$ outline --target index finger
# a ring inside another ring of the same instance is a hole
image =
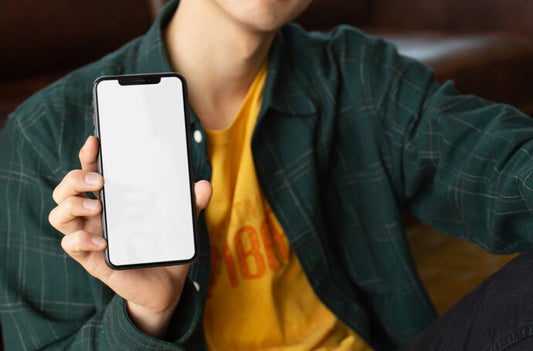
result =
[[[53,200],[58,204],[60,203],[70,196],[80,196],[85,197],[84,193],[89,192],[95,193],[101,189],[103,185],[103,178],[99,173],[86,171],[77,169],[69,172],[62,180],[54,190],[52,194]]]

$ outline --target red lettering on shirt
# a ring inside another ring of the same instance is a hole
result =
[[[265,262],[261,252],[261,245],[257,231],[252,226],[245,226],[236,232],[234,239],[234,243],[241,273],[245,279],[256,279],[262,277],[266,272]],[[245,250],[245,245],[246,241],[249,242],[249,249]]]
[[[284,263],[288,262],[290,250],[288,241],[281,227],[275,222],[275,218],[271,209],[266,210],[266,217],[261,223],[258,231],[252,226],[244,226],[235,232],[233,239],[234,249],[232,250],[227,242],[224,244],[222,256],[222,249],[212,242],[211,255],[211,270],[209,282],[209,286],[212,286],[219,275],[224,271],[228,274],[228,278],[231,286],[235,287],[239,285],[239,280],[244,279],[248,280],[261,278],[266,274],[267,268],[274,272],[278,271]]]
[[[225,248],[225,250],[224,259],[228,274],[230,282],[232,286],[237,286],[239,282],[238,283],[238,279],[230,248],[226,243]]]

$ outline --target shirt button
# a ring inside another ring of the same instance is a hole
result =
[[[200,284],[198,282],[194,281],[193,280],[193,284],[197,292],[201,291],[200,290]]]
[[[193,139],[194,137],[195,142],[199,144],[200,143],[203,141],[203,136],[200,130],[195,130],[193,134]]]

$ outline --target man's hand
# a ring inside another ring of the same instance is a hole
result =
[[[94,137],[89,137],[79,153],[81,169],[69,172],[53,192],[53,199],[58,205],[49,213],[49,221],[53,227],[65,234],[61,244],[66,253],[83,266],[89,274],[99,279],[127,301],[127,308],[130,317],[140,330],[154,337],[163,338],[171,316],[179,301],[189,266],[185,265],[127,270],[120,271],[109,268],[105,262],[104,253],[107,243],[102,236],[101,214],[102,208],[100,200],[89,199],[84,193],[91,192],[98,196],[98,191],[102,189],[104,181],[98,170],[97,162],[98,148],[98,140]],[[198,211],[203,210],[209,202],[212,191],[210,183],[206,181],[199,181],[195,185],[196,204]]]

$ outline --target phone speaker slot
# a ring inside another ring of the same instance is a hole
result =
[[[122,77],[118,79],[119,84],[122,85],[130,85],[149,84],[157,84],[160,82],[161,78],[160,76],[146,76],[142,75],[144,76],[134,76]]]

